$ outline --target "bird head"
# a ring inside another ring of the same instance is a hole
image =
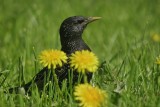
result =
[[[60,36],[61,40],[63,39],[67,40],[67,39],[71,40],[74,39],[81,38],[81,36],[84,30],[88,24],[92,22],[101,18],[102,17],[90,17],[76,16],[72,16],[74,17],[70,17],[64,20],[61,25],[60,27],[60,31],[58,32],[60,32]]]

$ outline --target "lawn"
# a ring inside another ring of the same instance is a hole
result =
[[[40,96],[37,90],[32,91],[34,94],[28,97],[20,94],[12,94],[4,93],[4,91],[10,87],[18,86],[24,82],[26,83],[32,79],[33,77],[42,67],[37,58],[41,51],[48,49],[61,49],[59,34],[59,28],[63,20],[68,17],[77,15],[88,16],[98,16],[103,18],[88,25],[83,34],[83,38],[99,59],[100,65],[100,69],[94,75],[91,83],[105,91],[109,98],[105,100],[109,107],[160,107],[160,66],[155,63],[156,59],[160,54],[160,40],[155,41],[152,37],[156,33],[160,39],[160,0],[78,0],[26,0],[0,0],[0,74],[0,107],[30,107],[28,106],[37,107],[48,107],[52,106],[61,107],[76,107],[77,103],[74,99],[72,95],[69,94],[67,89],[63,91],[63,98],[56,93],[50,92],[49,96],[45,95],[40,97]],[[24,78],[20,79],[19,74],[24,73]]]

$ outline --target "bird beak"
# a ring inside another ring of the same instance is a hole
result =
[[[101,19],[101,17],[88,17],[86,21],[88,23],[86,24],[93,22],[93,21]]]

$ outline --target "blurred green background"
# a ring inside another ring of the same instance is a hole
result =
[[[102,19],[88,25],[86,29],[83,34],[83,38],[97,56],[99,57],[100,61],[106,61],[115,67],[120,65],[126,57],[130,58],[133,60],[140,58],[143,60],[139,63],[143,66],[153,64],[156,56],[159,55],[160,50],[159,43],[153,43],[151,40],[151,35],[155,33],[160,34],[160,0],[78,0],[13,0],[0,0],[0,71],[9,71],[10,75],[7,80],[12,86],[17,84],[18,78],[17,72],[19,65],[19,58],[23,59],[22,60],[22,64],[24,68],[25,77],[26,81],[30,80],[38,70],[35,71],[35,63],[34,50],[37,57],[43,49],[61,49],[59,38],[59,28],[63,20],[68,17],[77,15],[88,16],[97,16],[102,17]],[[125,64],[126,69],[131,69],[131,67],[127,64]],[[39,70],[41,68],[40,64],[36,61]]]

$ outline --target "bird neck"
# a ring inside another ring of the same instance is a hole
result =
[[[75,52],[76,51],[85,50],[89,50],[90,52],[90,49],[86,43],[84,42],[82,38],[78,38],[74,39],[76,38],[73,39],[61,40],[62,49],[60,49],[66,53],[66,54],[70,55],[70,54]]]

